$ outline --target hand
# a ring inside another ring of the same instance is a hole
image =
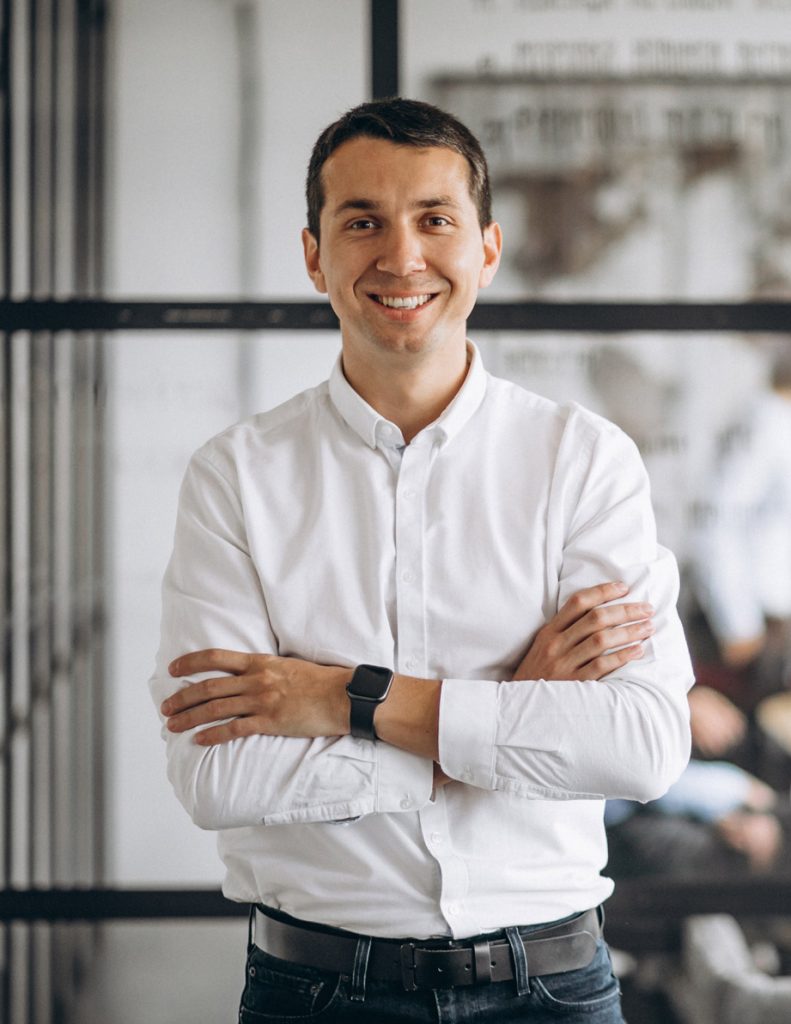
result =
[[[345,687],[352,675],[349,669],[324,666],[298,659],[214,649],[185,654],[169,665],[170,674],[176,677],[215,671],[229,674],[191,684],[176,692],[162,704],[161,711],[167,718],[167,728],[176,734],[211,723],[220,723],[195,735],[195,743],[207,746],[254,734],[309,737],[340,735],[349,733],[349,705]]]
[[[721,647],[721,656],[725,665],[734,669],[740,669],[746,667],[759,656],[765,646],[766,636],[763,634],[745,639],[722,642]]]
[[[633,660],[640,658],[644,652],[640,642],[654,633],[652,605],[645,603],[607,604],[629,592],[623,583],[605,583],[576,592],[548,623],[538,631],[514,676],[514,680],[597,680]]]
[[[697,685],[690,690],[688,697],[690,708],[690,722],[693,746],[702,754],[708,757],[721,756],[744,738],[747,726],[745,716],[728,698],[710,687]]]
[[[751,869],[758,872],[767,871],[773,867],[783,847],[783,832],[778,820],[773,814],[739,811],[737,810],[718,820],[716,827],[725,843],[743,854],[747,859]]]

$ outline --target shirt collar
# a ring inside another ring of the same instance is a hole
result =
[[[400,429],[370,406],[350,385],[342,371],[342,353],[335,364],[329,380],[329,394],[336,409],[346,423],[370,448],[404,446],[404,440]],[[478,348],[468,339],[467,346],[469,365],[467,374],[460,389],[439,417],[418,434],[414,441],[426,435],[432,435],[440,441],[447,441],[456,435],[469,420],[482,402],[486,389],[486,374]]]

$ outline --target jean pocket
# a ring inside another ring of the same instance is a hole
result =
[[[616,1024],[622,1020],[620,1010],[614,1011],[620,1000],[620,986],[613,972],[608,948],[604,940],[599,940],[596,953],[590,964],[585,967],[561,973],[544,975],[530,979],[531,986],[539,1002],[548,1009],[566,1013],[571,1010],[586,1014],[600,1014],[599,1018],[591,1017],[591,1024],[599,1020],[604,1024]]]
[[[241,1001],[239,1021],[243,1024],[254,1024],[261,1021],[312,1020],[325,1013],[341,999],[341,976],[335,973],[293,963],[271,956],[254,946],[248,955],[246,969],[246,982]]]

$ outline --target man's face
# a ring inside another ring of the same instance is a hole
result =
[[[341,145],[326,162],[322,172],[325,200],[321,215],[320,245],[307,229],[302,233],[307,268],[317,290],[327,295],[340,320],[345,354],[371,360],[384,353],[427,353],[443,346],[465,345],[466,322],[480,289],[491,282],[500,259],[500,230],[495,223],[481,230],[470,190],[468,162],[461,155],[445,147],[418,148],[360,136]]]

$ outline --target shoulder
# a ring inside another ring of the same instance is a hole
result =
[[[635,444],[622,429],[609,420],[574,401],[557,402],[505,379],[488,375],[487,396],[491,406],[506,417],[510,425],[553,437],[558,447],[572,447],[578,455],[590,454],[597,450],[606,450],[616,457],[632,458],[638,453]]]
[[[328,402],[328,384],[324,383],[299,393],[273,409],[251,416],[230,426],[204,443],[193,455],[192,462],[208,464],[223,476],[231,477],[240,465],[261,464],[275,456],[278,450],[300,448],[316,430],[317,423],[325,413]]]

